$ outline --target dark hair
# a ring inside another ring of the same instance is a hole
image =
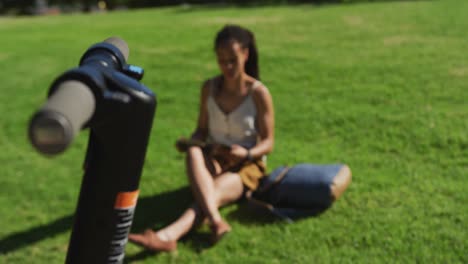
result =
[[[249,52],[249,56],[245,64],[245,69],[246,73],[255,78],[260,80],[258,63],[258,55],[255,38],[252,32],[244,28],[237,25],[226,25],[218,32],[215,41],[215,50],[219,47],[232,41],[235,41],[241,44],[243,48],[248,48]]]

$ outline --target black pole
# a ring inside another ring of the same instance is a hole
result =
[[[53,83],[50,90],[50,98],[48,103],[33,117],[30,127],[30,136],[34,146],[40,151],[50,155],[63,151],[69,143],[58,144],[59,140],[54,140],[53,135],[69,135],[58,138],[73,138],[75,127],[90,128],[90,132],[84,168],[85,172],[82,183],[70,242],[65,263],[122,263],[128,234],[132,223],[134,210],[137,202],[139,182],[142,170],[156,106],[156,95],[139,82],[144,72],[137,67],[127,65],[125,51],[116,43],[103,42],[93,46],[83,55],[79,67],[66,72]],[[95,110],[87,120],[82,113],[81,105],[91,105],[76,102],[78,96],[67,98],[66,94],[77,93],[79,85],[72,86],[77,82],[83,84],[93,93]],[[59,132],[46,133],[51,130]],[[62,92],[63,96],[55,95]],[[73,112],[70,108],[77,108]],[[68,91],[62,87],[68,87]]]

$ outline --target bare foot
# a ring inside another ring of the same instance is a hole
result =
[[[222,220],[212,223],[210,227],[212,231],[212,234],[211,239],[213,244],[217,243],[220,240],[228,233],[231,231],[231,226],[226,222]]]
[[[133,243],[143,247],[148,250],[158,252],[168,252],[173,251],[177,249],[177,241],[171,240],[164,240],[155,232],[150,229],[146,229],[142,234],[129,234],[128,240]]]

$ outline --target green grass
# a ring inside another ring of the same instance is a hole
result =
[[[26,128],[30,116],[44,101],[48,87],[56,76],[77,64],[81,55],[89,45],[115,34],[128,41],[131,50],[129,62],[144,67],[147,72],[143,82],[158,94],[158,107],[141,182],[141,193],[133,230],[138,231],[146,227],[158,228],[172,221],[190,200],[183,164],[183,156],[173,148],[174,141],[181,135],[189,135],[195,125],[200,82],[218,72],[212,47],[213,35],[224,23],[238,23],[256,32],[259,48],[262,79],[272,92],[276,113],[276,144],[267,164],[270,170],[282,164],[346,162],[353,170],[353,182],[340,201],[322,215],[289,224],[254,218],[241,204],[223,208],[222,213],[234,228],[233,232],[216,247],[207,247],[205,228],[191,234],[179,244],[178,253],[149,255],[132,245],[126,245],[127,262],[136,263],[468,263],[468,239],[467,223],[468,125],[468,1],[437,1],[393,2],[374,4],[241,8],[179,8],[153,9],[103,14],[26,18],[0,18],[0,148],[0,263],[64,263],[71,224],[82,176],[81,168],[87,141],[87,132],[81,133],[66,153],[54,158],[46,158],[35,152],[27,141]]]

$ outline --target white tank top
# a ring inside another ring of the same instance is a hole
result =
[[[252,94],[252,89],[261,84],[260,81],[256,81],[252,86],[252,88],[239,106],[226,115],[217,104],[213,96],[215,88],[215,79],[210,80],[210,92],[207,100],[208,122],[209,139],[214,142],[228,145],[237,144],[247,148],[251,148],[256,145],[258,136],[258,130],[256,122],[257,112],[256,106]]]

